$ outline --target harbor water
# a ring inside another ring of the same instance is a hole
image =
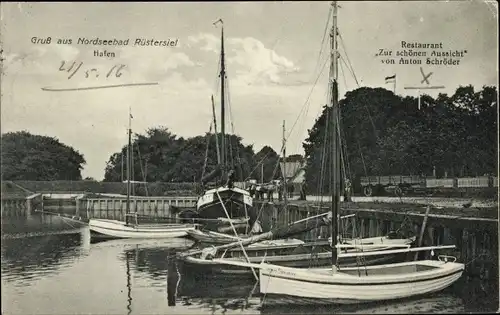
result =
[[[178,271],[175,253],[187,249],[193,242],[187,239],[159,240],[117,240],[91,244],[88,227],[59,217],[36,214],[26,217],[10,217],[2,219],[2,314],[255,314],[360,313],[365,314],[388,313],[449,313],[494,312],[498,310],[498,283],[465,276],[451,287],[441,292],[417,298],[380,303],[343,306],[289,306],[285,300],[281,303],[272,303],[259,293],[259,287],[254,280],[239,280],[220,277],[216,279],[195,279]]]

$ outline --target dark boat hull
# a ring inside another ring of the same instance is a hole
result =
[[[330,245],[328,241],[323,241],[319,242],[313,242],[300,245],[293,244],[280,246],[256,247],[246,247],[245,251],[251,263],[257,263],[265,262],[282,266],[301,268],[321,267],[330,266],[332,253]],[[199,255],[180,257],[182,269],[192,274],[197,274],[200,276],[226,275],[248,277],[253,277],[252,269],[246,267],[222,264],[212,260],[205,259],[201,259]],[[384,254],[382,250],[380,255],[367,256],[360,260],[355,257],[344,258],[339,261],[339,266],[344,267],[368,266],[399,261],[406,259],[406,254]],[[219,252],[216,258],[223,258],[247,261],[245,256],[240,247],[229,251],[224,254]]]
[[[230,218],[239,217],[247,217],[252,205],[252,200],[244,190],[238,189],[218,188],[220,189],[207,191],[204,196],[199,201],[197,207],[197,211],[200,218],[216,219],[222,217],[226,218],[226,210]],[[223,205],[221,202],[222,199]]]

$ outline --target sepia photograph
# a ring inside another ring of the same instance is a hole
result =
[[[424,1],[82,2],[4,2],[0,3],[1,212],[1,313],[6,315],[131,314],[388,314],[499,313],[499,218],[498,2],[486,0]]]

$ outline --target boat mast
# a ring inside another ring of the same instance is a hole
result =
[[[330,126],[331,132],[331,176],[330,180],[332,193],[331,205],[332,209],[332,243],[333,247],[332,254],[332,265],[334,269],[337,264],[337,252],[336,248],[338,235],[338,216],[340,208],[340,182],[341,178],[340,169],[340,153],[337,123],[338,121],[338,71],[337,64],[338,60],[337,43],[337,37],[338,33],[337,24],[337,5],[336,1],[332,1],[333,10],[331,34],[331,60],[329,80],[331,92],[331,100],[330,104],[331,118]]]
[[[264,166],[262,161],[261,166],[261,183],[264,183]]]
[[[220,166],[221,161],[221,158],[219,148],[219,144],[217,132],[217,123],[216,118],[215,107],[214,98],[212,94],[211,98],[212,106],[213,117],[215,138],[216,145],[217,161]]]
[[[220,71],[221,85],[221,137],[222,135],[221,144],[221,155],[222,177],[224,181],[226,172],[226,159],[225,136],[225,81],[226,77],[225,70],[225,65],[224,42],[224,31],[222,25],[221,36],[221,53],[220,57],[221,67]],[[223,24],[222,18],[218,20]]]
[[[131,173],[131,123],[132,116],[131,112],[131,108],[129,105],[129,118],[128,135],[127,156],[127,192],[126,211],[126,215],[125,220],[128,224],[128,215],[130,212],[130,199],[131,183],[130,181]]]
[[[282,143],[283,149],[283,186],[282,190],[284,195],[284,207],[286,210],[287,202],[287,187],[286,168],[286,142],[285,131],[286,133],[285,124],[285,120],[283,120],[283,133],[282,138],[283,145]]]

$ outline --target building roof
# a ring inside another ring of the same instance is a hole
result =
[[[286,166],[285,168],[286,174],[285,174],[287,179],[289,179],[295,177],[299,171],[303,168],[302,164],[298,161],[294,161],[296,162],[286,162]],[[282,177],[283,175],[284,166],[284,162],[280,162],[280,166]]]

